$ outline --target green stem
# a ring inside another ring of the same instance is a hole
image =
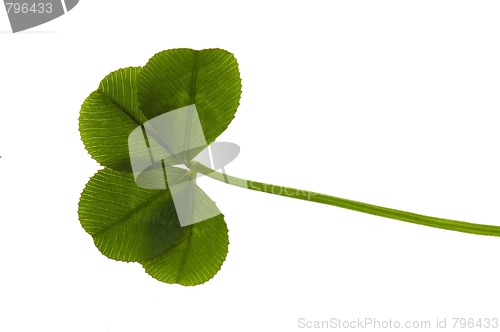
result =
[[[216,180],[252,190],[298,199],[316,202],[379,216],[432,227],[474,234],[494,236],[500,236],[500,226],[478,224],[454,220],[432,217],[414,213],[393,209],[327,195],[309,191],[251,181],[220,173],[209,168],[193,160],[188,167],[192,170],[203,174]]]

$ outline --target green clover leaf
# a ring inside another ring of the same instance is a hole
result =
[[[247,189],[330,205],[425,226],[479,235],[500,236],[500,226],[478,224],[423,215],[369,204],[313,192],[241,179],[210,168],[193,157],[214,141],[228,127],[238,109],[241,92],[241,81],[236,60],[232,54],[220,49],[209,49],[198,51],[190,49],[175,49],[161,52],[153,56],[145,66],[120,69],[106,76],[95,91],[90,94],[81,107],[79,126],[82,140],[89,154],[104,167],[91,178],[82,193],[78,211],[81,225],[93,238],[95,245],[105,256],[116,260],[141,263],[148,274],[161,281],[189,286],[201,284],[212,278],[220,269],[228,252],[228,229],[223,217],[216,205],[195,182],[198,173],[216,180]],[[185,113],[188,125],[164,127],[147,125],[166,115],[178,117],[177,112]],[[148,157],[152,164],[138,177],[134,165],[142,165]],[[167,136],[175,145],[188,147],[177,154],[164,142]],[[180,210],[175,199],[180,192],[190,199]],[[144,144],[130,145],[130,137],[144,137]],[[138,164],[131,164],[132,151],[140,156]],[[197,216],[201,222],[183,223],[187,216],[188,221]],[[191,123],[196,123],[201,130],[192,130]],[[178,185],[187,182],[189,186],[178,189]],[[181,163],[185,168],[173,167]],[[151,133],[152,142],[147,139]]]
[[[116,260],[142,263],[148,273],[161,281],[186,285],[197,285],[209,280],[217,273],[225,259],[228,249],[228,230],[222,214],[205,221],[184,227],[180,226],[169,188],[154,190],[140,188],[134,180],[129,153],[128,139],[133,130],[155,117],[190,104],[196,104],[200,121],[207,144],[212,143],[227,127],[234,117],[238,106],[241,93],[241,81],[236,60],[232,54],[220,49],[209,49],[198,51],[190,49],[175,49],[161,52],[152,57],[144,67],[133,67],[117,70],[104,78],[96,91],[92,92],[82,105],[79,121],[79,127],[83,143],[91,156],[105,168],[92,177],[82,193],[79,205],[79,218],[84,229],[93,237],[95,245],[106,256]],[[205,206],[194,206],[193,209],[207,209],[207,204],[216,205],[201,189],[194,185]]]

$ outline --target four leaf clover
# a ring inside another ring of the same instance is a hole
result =
[[[79,121],[79,128],[83,142],[90,155],[104,167],[91,178],[82,193],[79,205],[79,218],[84,229],[93,237],[95,245],[105,256],[116,260],[141,263],[148,274],[161,281],[189,286],[201,284],[213,277],[220,270],[228,251],[228,229],[223,217],[215,204],[196,183],[196,175],[200,173],[222,182],[252,190],[330,205],[425,226],[479,235],[500,236],[500,226],[478,224],[417,214],[323,194],[247,180],[221,173],[198,161],[196,155],[202,150],[176,155],[161,137],[170,137],[176,146],[185,142],[202,142],[201,148],[212,144],[234,118],[241,96],[241,81],[236,60],[232,54],[220,49],[209,49],[198,51],[190,49],[175,49],[161,52],[152,57],[144,67],[133,67],[117,70],[104,78],[96,91],[92,92],[82,105]],[[148,150],[151,162],[156,161],[156,168],[143,177],[145,183],[162,184],[154,189],[139,184],[131,159],[136,151],[145,158]],[[190,182],[185,196],[188,202],[179,210],[174,190],[179,182],[183,183]],[[174,122],[164,127],[155,120],[161,117],[179,118],[178,112],[184,112],[187,125]],[[131,147],[129,138],[144,135],[145,143],[151,129],[153,133],[152,142]],[[191,224],[189,215],[206,216]],[[179,181],[167,181],[167,173],[176,175]],[[187,169],[176,168],[172,174],[172,167],[178,161]],[[175,157],[166,162],[164,158],[152,157],[167,155]],[[158,123],[154,128],[147,126],[153,122]],[[200,129],[193,130],[192,122]]]
[[[169,189],[155,190],[141,188],[136,184],[130,162],[128,139],[132,131],[149,120],[166,113],[195,103],[207,145],[211,144],[228,126],[234,117],[241,96],[241,81],[235,57],[229,52],[219,49],[209,49],[198,51],[190,49],[174,49],[161,52],[153,56],[144,67],[133,67],[116,70],[104,78],[96,91],[92,92],[82,105],[79,121],[79,128],[84,145],[92,157],[104,167],[91,178],[82,193],[78,211],[81,225],[92,237],[97,248],[106,256],[115,260],[141,263],[148,274],[161,281],[189,286],[204,283],[217,273],[224,261],[228,251],[228,230],[222,213],[203,222],[181,227]],[[205,204],[215,204],[206,194]],[[193,209],[205,208],[193,205]]]

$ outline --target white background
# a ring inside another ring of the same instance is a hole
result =
[[[228,173],[250,179],[306,189],[428,215],[499,225],[500,170],[498,116],[500,108],[500,3],[496,1],[215,1],[112,1],[84,0],[65,16],[21,34],[12,34],[4,10],[0,14],[0,331],[296,331],[299,318],[318,320],[373,317],[382,320],[431,320],[456,317],[499,317],[500,239],[440,230],[204,181],[204,188],[223,211],[230,230],[230,252],[220,272],[208,283],[195,287],[163,284],[146,275],[139,265],[112,261],[102,256],[78,221],[77,206],[81,190],[99,166],[88,156],[78,135],[79,106],[106,74],[121,67],[143,65],[156,52],[175,47],[205,48],[220,47],[233,52],[239,61],[244,93],[236,118],[220,139],[241,145],[241,155],[227,169]]]

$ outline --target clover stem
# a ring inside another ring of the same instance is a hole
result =
[[[215,171],[196,161],[188,163],[191,170],[201,173],[216,180],[247,189],[288,197],[330,205],[374,215],[437,228],[473,234],[493,236],[500,236],[500,226],[479,224],[434,217],[393,209],[360,202],[323,194],[309,191],[257,182],[243,179]]]

